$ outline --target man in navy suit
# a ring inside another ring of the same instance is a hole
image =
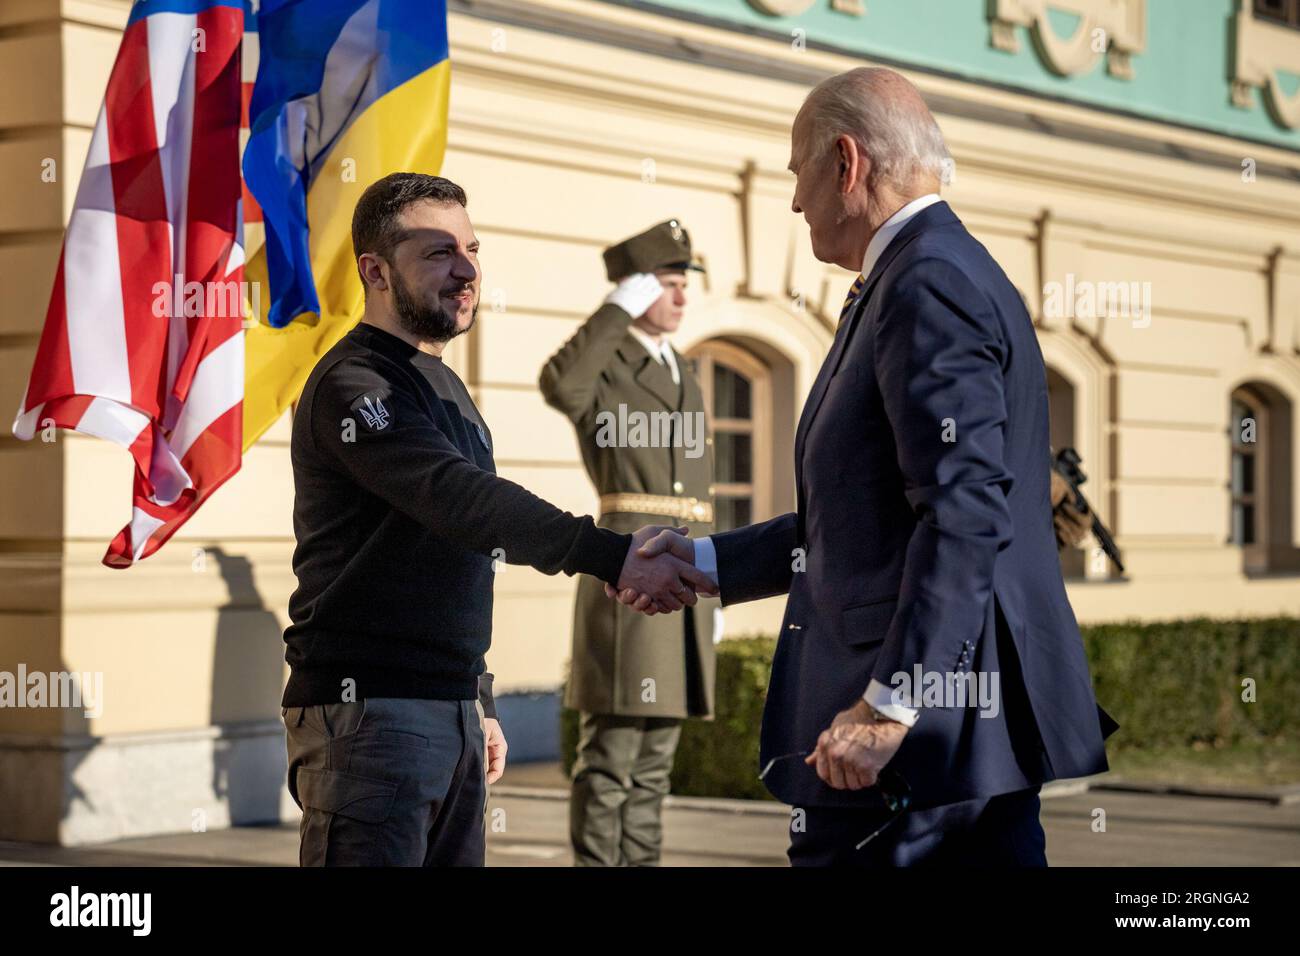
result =
[[[1048,396],[1042,355],[1022,298],[999,266],[937,194],[949,151],[919,92],[897,72],[863,68],[827,79],[809,94],[792,126],[793,211],[806,217],[816,258],[857,272],[830,350],[805,403],[795,440],[798,512],[696,541],[667,531],[644,546],[643,553],[671,551],[717,579],[724,605],[789,593],[762,723],[761,760],[771,792],[794,808],[789,856],[795,865],[1047,864],[1037,796],[1042,782],[1106,771],[1103,739],[1116,725],[1096,706],[1083,645],[1059,570],[1051,507]],[[895,819],[881,797],[901,778],[911,790],[911,809]],[[626,590],[618,598],[650,614],[658,608],[648,599]],[[875,786],[887,765],[889,788]]]

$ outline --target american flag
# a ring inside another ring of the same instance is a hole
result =
[[[33,371],[13,431],[24,440],[55,426],[113,441],[130,450],[136,464],[131,519],[111,543],[103,563],[122,568],[155,552],[240,465],[244,382],[240,125],[247,98],[240,57],[244,28],[243,0],[140,0],[132,8],[97,121],[69,223]]]

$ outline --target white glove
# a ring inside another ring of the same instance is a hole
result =
[[[605,304],[615,304],[625,311],[634,319],[640,318],[660,297],[664,290],[657,277],[653,274],[637,273],[623,278],[604,300]]]

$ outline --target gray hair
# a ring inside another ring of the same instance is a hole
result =
[[[840,135],[849,135],[871,159],[871,183],[884,182],[897,188],[907,185],[917,173],[928,172],[947,183],[953,162],[938,125],[913,85],[893,70],[863,67],[847,71],[824,80],[808,94],[803,107],[808,126],[805,148],[813,161],[823,159]]]

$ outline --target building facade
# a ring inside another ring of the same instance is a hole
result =
[[[675,344],[696,359],[714,417],[719,521],[730,525],[761,519],[793,507],[792,433],[852,276],[812,258],[802,219],[790,211],[789,124],[808,89],[826,75],[863,64],[889,64],[913,78],[930,102],[956,160],[943,195],[1019,286],[1039,331],[1053,405],[1053,442],[1081,452],[1090,496],[1122,547],[1128,573],[1119,576],[1092,545],[1062,559],[1080,621],[1300,613],[1300,431],[1300,1],[1286,0],[449,0],[453,82],[445,175],[466,187],[485,271],[478,327],[447,352],[493,429],[500,472],[574,513],[596,510],[569,424],[544,405],[535,385],[541,364],[604,297],[603,246],[669,217],[684,222],[705,265]],[[246,455],[243,468],[159,554],[123,573],[99,564],[105,545],[127,519],[132,461],[116,446],[68,433],[29,443],[0,438],[0,670],[102,675],[102,707],[0,707],[0,838],[71,843],[289,817],[280,698],[292,542],[288,415]],[[0,402],[17,410],[44,317],[63,231],[129,3],[125,0],[7,0],[0,14]],[[568,653],[574,582],[510,566],[497,579],[492,668],[514,759],[554,755],[557,696]],[[776,599],[727,610],[727,635],[775,632],[783,604]]]

